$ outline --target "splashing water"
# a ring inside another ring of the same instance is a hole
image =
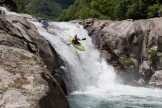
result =
[[[88,35],[86,30],[83,29],[83,27],[77,24],[67,23],[64,22],[60,23],[49,23],[48,31],[47,29],[42,28],[43,24],[36,22],[32,22],[35,24],[39,31],[41,35],[45,37],[52,45],[55,49],[56,51],[64,62],[65,66],[62,67],[66,73],[63,74],[65,74],[64,79],[66,83],[68,90],[69,91],[80,90],[84,90],[88,87],[91,86],[100,87],[99,83],[105,82],[111,84],[113,83],[113,79],[115,78],[115,73],[113,73],[113,69],[112,67],[107,65],[105,61],[100,57],[100,53],[99,52],[94,46],[91,41],[91,39]],[[86,38],[86,41],[81,41],[81,45],[82,43],[86,50],[87,51],[82,52],[75,49],[73,45],[67,45],[69,42],[69,36],[74,36],[77,34],[79,38]]]
[[[72,108],[128,108],[126,107],[133,108],[161,108],[162,106],[162,90],[158,89],[153,89],[138,87],[133,87],[124,85],[116,84],[114,81],[115,77],[115,73],[113,67],[109,66],[104,59],[100,57],[100,53],[94,46],[91,39],[88,35],[87,31],[83,29],[82,25],[77,24],[61,22],[62,23],[49,22],[48,30],[43,28],[41,23],[33,22],[42,36],[46,38],[51,44],[64,62],[66,64],[61,68],[64,69],[63,78],[66,84],[69,94],[68,98]],[[74,36],[77,34],[79,38],[86,38],[86,41],[81,41],[81,43],[85,47],[86,51],[82,52],[74,48],[73,45],[67,45],[69,42],[69,36]]]
[[[138,87],[133,87],[124,85],[116,84],[114,81],[115,77],[115,73],[113,68],[106,63],[104,59],[100,57],[100,52],[93,46],[91,39],[88,35],[86,30],[84,30],[82,26],[78,24],[67,23],[63,22],[61,23],[49,22],[48,29],[43,27],[45,26],[38,22],[32,22],[37,28],[39,32],[43,37],[49,41],[64,62],[64,65],[60,67],[65,71],[62,73],[62,77],[66,84],[67,89],[70,94],[68,97],[69,103],[70,101],[71,108],[162,108],[162,89],[153,89]],[[81,52],[77,50],[71,45],[67,45],[69,42],[69,36],[73,36],[77,34],[79,38],[86,38],[86,41],[81,41],[86,50],[85,52]],[[4,11],[6,15],[15,15],[19,16],[19,14],[13,12],[9,12],[6,8],[0,7],[0,10]]]
[[[20,15],[14,12],[11,12],[4,7],[0,7],[1,15],[13,15],[20,16]]]

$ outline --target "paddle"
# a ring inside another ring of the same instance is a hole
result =
[[[82,40],[86,40],[86,38],[82,38],[84,39],[80,39]]]
[[[83,38],[79,41],[86,40],[86,38],[85,38]],[[71,43],[70,43],[66,45],[71,45]]]

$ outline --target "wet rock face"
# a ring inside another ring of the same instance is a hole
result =
[[[135,20],[129,19],[121,21],[101,20],[95,19],[91,19],[76,21],[72,21],[72,22],[81,24],[86,29],[91,37],[93,42],[100,51],[102,56],[106,59],[108,63],[114,66],[118,73],[123,79],[124,84],[125,83],[129,83],[129,85],[131,81],[133,85],[148,85],[151,78],[157,70],[161,69],[161,58],[162,38],[161,40],[162,34],[162,30],[161,32],[162,27],[161,22],[162,24],[162,19],[160,16],[159,18],[155,18],[143,20]],[[147,61],[147,66],[146,64]],[[135,82],[136,84],[133,83]]]
[[[159,71],[155,71],[155,73],[152,77],[149,83],[149,84],[153,86],[162,87],[162,70],[157,70]]]

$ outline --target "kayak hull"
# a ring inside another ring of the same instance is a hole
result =
[[[70,37],[69,40],[73,45],[75,48],[81,51],[85,51],[85,49],[82,44],[73,44],[72,40],[73,38],[74,37]]]

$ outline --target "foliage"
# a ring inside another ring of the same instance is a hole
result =
[[[129,66],[134,65],[134,63],[131,57],[126,57],[125,55],[121,55],[119,58],[119,62],[123,65],[125,66]]]
[[[75,11],[72,15],[67,11],[71,11],[72,9],[72,8],[69,8],[63,12],[63,13],[59,19],[60,21],[76,19],[83,19],[91,17],[101,19],[110,19],[114,20],[133,19],[137,19],[146,18],[157,17],[158,15],[158,11],[160,10],[160,6],[162,3],[160,0],[76,0],[76,1],[73,6],[73,10],[74,11]]]
[[[160,56],[157,52],[157,48],[159,47],[156,46],[154,46],[150,48],[148,52],[148,57],[152,64],[154,68],[156,68],[158,61],[159,63],[160,58],[161,54]]]
[[[140,19],[156,17],[158,16],[158,11],[162,10],[160,7],[162,4],[161,0],[16,0],[16,3],[18,8],[18,12],[26,13],[37,16],[43,17],[49,19],[56,19],[56,17],[58,21],[65,21],[77,19],[85,19],[91,17],[91,18],[106,19],[118,20],[129,19]]]
[[[23,1],[21,0],[17,0],[15,1],[17,6],[18,12],[24,9]]]
[[[159,11],[158,12],[159,16],[162,16],[162,6],[161,4]]]
[[[71,4],[73,4],[75,0],[67,0],[69,1],[65,0],[15,0],[18,8],[18,12],[23,13],[27,13],[32,15],[41,17],[52,20],[56,19],[61,14],[65,8],[66,8]],[[71,15],[70,18],[72,18]]]
[[[158,16],[158,10],[160,9],[160,5],[159,4],[155,4],[153,5],[148,7],[148,11],[149,11],[147,15],[149,16],[147,17],[151,17]]]

